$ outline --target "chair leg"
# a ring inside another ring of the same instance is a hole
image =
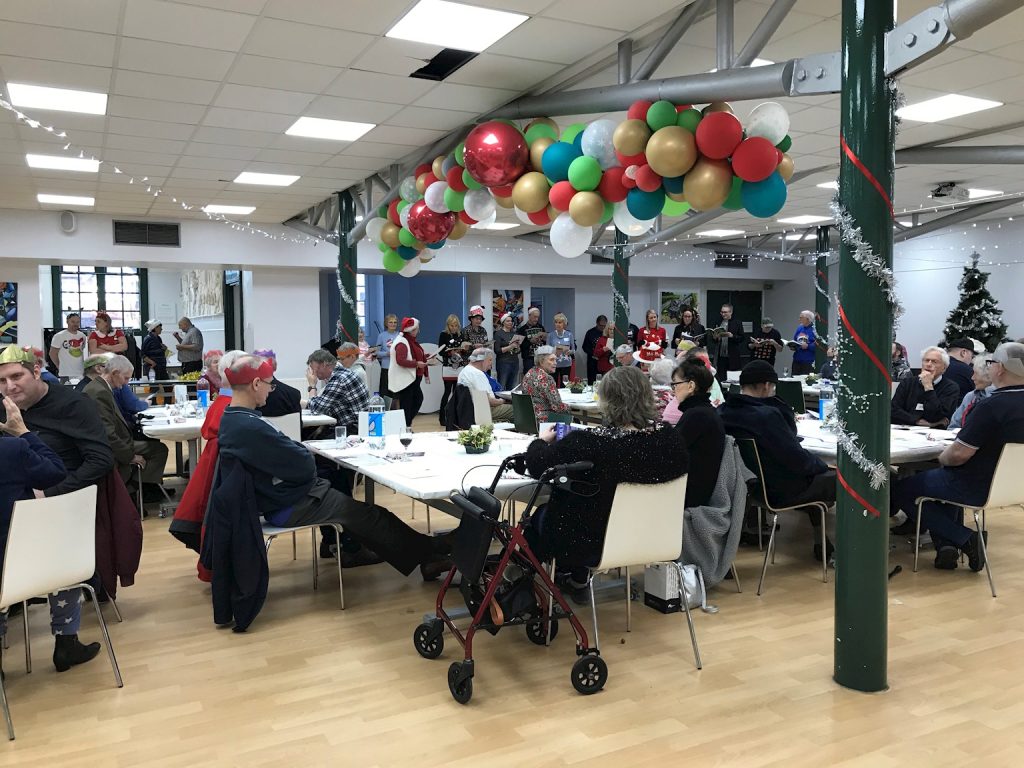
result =
[[[93,604],[103,639],[114,674],[117,687],[122,688],[123,682],[107,628],[95,591],[89,584],[82,583],[77,586],[86,589],[90,592]]]
[[[332,526],[336,532],[339,544],[336,548],[335,552],[339,582],[339,590],[340,610],[345,610],[345,605],[343,587],[342,566],[341,562],[342,550],[340,544],[340,540],[343,528],[339,523]]]
[[[764,511],[762,506],[758,505],[757,509],[758,511],[758,539],[759,551],[763,551],[764,548],[763,543],[763,539]]]
[[[116,602],[113,597],[109,597],[109,602],[112,608],[117,619],[118,623],[122,623],[123,619]]]
[[[269,555],[269,550],[276,536],[268,536],[266,542],[266,550]]]
[[[427,534],[429,535],[431,532],[431,515],[430,513],[431,509],[429,504],[425,504],[427,527]]]
[[[917,514],[915,530],[914,551],[914,562],[913,571],[918,572],[919,562],[920,534],[923,500],[917,500]]]
[[[765,577],[770,555],[772,554],[774,547],[774,543],[776,532],[776,523],[777,515],[771,513],[771,522],[772,528],[767,546],[765,550],[763,565],[758,587],[757,592],[758,597],[762,594]]]
[[[631,633],[631,586],[628,566],[624,568],[625,576],[626,604],[626,631]]]
[[[593,649],[599,649],[598,620],[597,616],[596,601],[593,583],[595,575],[592,571],[588,582],[590,605],[592,613],[593,631],[594,632],[593,645]]]
[[[674,562],[677,571],[678,579],[678,591],[682,606],[684,610],[691,639],[695,660],[696,668],[699,670],[703,668],[691,613],[689,608],[684,586],[685,585],[682,563]]]
[[[314,591],[318,590],[318,564],[317,559],[318,555],[316,539],[316,528],[310,528],[311,535],[313,570],[313,587]],[[340,552],[340,539],[337,543],[337,548]]]
[[[731,570],[736,588],[737,593],[742,593],[741,585],[736,566],[734,561],[731,566]]]
[[[822,574],[822,579],[823,583],[827,583],[827,566],[828,568],[826,525],[827,505],[820,505],[821,515],[821,528]]]
[[[293,531],[292,533],[293,555],[293,561],[297,561],[297,532]]]
[[[991,594],[994,599],[997,596],[987,554],[984,535],[984,510],[981,511],[981,516],[979,519],[979,511],[975,508],[974,516],[979,543],[979,547],[983,558],[986,574],[989,582]]]
[[[4,683],[1,679],[0,682],[0,705],[2,705],[3,713],[6,724],[9,740],[11,741],[15,740],[15,734]]]
[[[32,666],[30,640],[29,615],[28,612],[29,605],[27,601],[22,602],[23,613],[22,611],[25,651],[26,673],[32,673]]]
[[[552,621],[554,602],[553,594],[549,594],[548,599],[547,614],[548,612],[548,635],[545,642],[546,647],[550,645],[552,638]],[[555,581],[556,571],[556,559],[552,558],[550,569],[550,578],[553,583]]]

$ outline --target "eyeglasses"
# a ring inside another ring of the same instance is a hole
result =
[[[993,364],[996,363],[1003,365],[1003,362],[999,360],[995,359],[987,359],[984,364],[986,368],[987,368]]]
[[[276,390],[276,384],[273,380],[269,381],[261,379],[258,379],[263,383],[268,386],[271,392]]]
[[[690,382],[687,380],[683,380],[681,381],[671,381],[671,385],[673,389],[674,388],[680,385],[685,384]]]

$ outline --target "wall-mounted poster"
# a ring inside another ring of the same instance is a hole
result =
[[[513,327],[516,328],[524,322],[524,290],[503,290],[493,289],[492,294],[492,325],[494,329],[498,329],[501,316],[507,312],[513,314]]]
[[[660,296],[660,322],[668,324],[679,324],[682,310],[687,307],[696,308],[698,303],[698,295],[696,291],[682,292],[661,291]]]
[[[182,273],[181,286],[184,314],[191,318],[219,315],[223,313],[223,292],[224,272],[219,270],[189,270]]]
[[[0,344],[16,344],[18,340],[17,325],[17,283],[11,282],[0,282]]]

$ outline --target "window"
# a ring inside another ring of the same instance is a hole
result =
[[[113,328],[142,329],[142,307],[146,305],[147,285],[146,270],[133,267],[100,267],[67,265],[53,268],[54,323],[63,326],[69,313],[78,312],[81,316],[82,326],[86,328],[95,327],[95,314],[102,309],[109,314]]]
[[[357,273],[356,278],[356,297],[357,311],[359,327],[366,331],[366,279],[364,273]]]

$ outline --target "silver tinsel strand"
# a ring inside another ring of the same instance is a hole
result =
[[[830,208],[836,220],[842,240],[853,249],[852,256],[864,272],[878,282],[892,310],[894,327],[898,326],[899,318],[904,314],[904,309],[899,299],[893,270],[873,251],[870,245],[864,240],[861,228],[855,224],[853,218],[840,202],[837,195],[830,203]]]
[[[340,268],[336,270],[336,277],[339,293],[343,302],[349,307],[355,317],[359,317],[356,303],[355,302],[345,288],[343,282]],[[340,341],[343,331],[343,325],[340,313],[337,323],[337,336]]]
[[[858,436],[847,431],[845,423],[841,421],[838,415],[838,410],[833,410],[832,414],[822,423],[822,429],[831,432],[836,435],[838,445],[867,476],[871,487],[875,490],[882,488],[889,476],[889,469],[880,462],[873,462],[865,453],[858,441]]]

